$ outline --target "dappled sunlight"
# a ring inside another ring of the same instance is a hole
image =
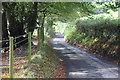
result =
[[[53,47],[53,49],[60,50],[65,50],[65,48],[60,47],[62,48]]]
[[[115,70],[118,76],[118,72],[116,71],[118,71],[118,67],[113,67],[111,68],[107,68],[101,69],[97,69],[98,71],[96,72],[103,72],[107,71],[105,72],[111,71],[112,73],[112,70]]]
[[[33,2],[28,2],[1,2],[2,9],[1,7],[2,26],[0,30],[2,30],[0,36],[1,36],[0,41],[0,56],[1,54],[0,63],[0,77],[5,78],[42,78],[40,79],[47,78],[55,78],[55,80],[61,78],[89,78],[118,78],[118,67],[120,67],[116,64],[120,64],[120,43],[119,45],[120,38],[119,31],[118,14],[120,6],[120,2],[117,2],[117,0],[112,0],[107,2],[103,0],[98,1],[96,0],[92,2],[88,2],[83,0],[80,2],[71,2],[67,1],[63,2],[53,2],[55,1],[49,2],[36,2],[36,0]],[[27,1],[29,0],[24,0]]]
[[[61,34],[57,35],[54,35],[56,36],[52,39],[55,41],[51,41],[52,45],[54,50],[61,55],[65,66],[67,67],[68,78],[77,78],[75,77],[80,78],[117,78],[118,76],[118,67],[114,65],[109,64],[98,58],[93,55],[90,54],[85,51],[82,50],[68,44],[64,41],[62,41],[62,39],[63,38],[58,38],[58,36],[60,37]]]
[[[75,76],[73,75],[78,76],[83,78],[87,78],[85,77],[89,74],[86,72],[69,72],[69,74],[70,76]],[[74,78],[76,77],[72,77]]]
[[[33,42],[32,40],[33,45],[37,46],[38,44],[38,40],[33,39]]]
[[[58,38],[54,38],[53,41],[60,41],[60,39]]]
[[[54,38],[53,41],[64,41],[64,39],[62,38]]]
[[[83,55],[77,56],[79,55],[74,56],[76,55],[66,55],[69,56],[71,60],[81,60],[80,56],[83,57],[85,57]]]
[[[76,59],[74,56],[73,58],[69,58],[72,63],[74,64],[76,60],[79,65],[79,61],[81,63],[79,67],[76,65],[71,66],[72,72],[70,69],[69,76],[73,78],[77,77],[82,78],[87,78],[85,77],[90,78],[96,78],[94,77],[99,78],[103,78],[101,77],[108,78],[118,78],[118,74],[117,70],[118,72],[118,67],[110,67],[102,68],[95,65],[97,64],[91,65],[87,63],[89,65],[87,65],[83,67],[82,68],[83,64],[81,62],[82,59],[76,57]],[[73,56],[74,55],[69,55],[69,57]],[[93,64],[92,62],[91,64]]]

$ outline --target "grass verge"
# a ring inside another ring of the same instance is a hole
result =
[[[19,72],[18,78],[22,78],[20,77],[25,78],[63,78],[65,77],[64,68],[62,65],[61,61],[60,63],[60,58],[58,56],[49,45],[46,44],[42,50],[37,52],[34,56],[33,54],[30,64],[27,64],[24,68],[24,69]]]

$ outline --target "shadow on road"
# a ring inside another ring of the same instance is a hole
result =
[[[80,51],[80,50],[69,45],[64,41],[64,35],[59,33],[55,33],[57,34],[52,38],[54,39],[51,39],[51,44],[53,48],[63,60],[64,65],[66,70],[67,78],[118,78],[118,67],[113,65],[108,65],[110,64],[101,61],[93,56],[90,56],[86,54],[88,53],[84,51]]]

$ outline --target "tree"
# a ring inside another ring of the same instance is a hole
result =
[[[5,17],[6,16],[9,24],[8,26],[6,22],[6,24],[8,27],[10,34],[10,36],[17,36],[25,33],[23,29],[23,26],[21,21],[19,21],[16,13],[17,12],[16,8],[17,10],[17,5],[16,7],[17,3],[9,3],[6,2],[2,3],[3,7],[6,12],[5,14],[7,14],[3,16]]]
[[[51,3],[45,2],[47,3],[43,2],[45,3],[39,2],[16,2],[18,3],[12,2],[6,2],[2,3],[2,5],[4,9],[4,11],[5,11],[3,15],[5,18],[5,15],[8,22],[7,23],[4,21],[6,20],[3,20],[5,24],[3,25],[7,25],[10,33],[10,36],[14,36],[14,37],[19,35],[26,34],[25,32],[27,31],[32,32],[34,31],[36,24],[37,23],[38,23],[40,27],[41,39],[41,43],[45,42],[44,41],[44,25],[47,18],[47,17],[52,16],[51,21],[49,21],[53,24],[50,25],[50,27],[54,24],[55,21],[59,21],[66,22],[74,20],[78,17],[86,15],[86,16],[91,14],[88,14],[91,12],[92,14],[92,10],[88,9],[90,8],[94,8],[93,7],[92,3],[86,3],[80,2],[76,3],[76,2],[71,3],[63,2],[55,2]],[[4,27],[4,31],[5,29],[7,33],[7,27]],[[48,28],[46,29],[51,29],[46,31],[48,31],[52,30],[52,28]],[[6,24],[8,23],[10,24],[8,25]],[[36,21],[38,20],[39,22]],[[6,32],[5,34],[7,34]],[[47,21],[49,22],[48,20]]]
[[[52,19],[54,19],[54,21],[58,21],[58,20],[63,22],[72,21],[70,20],[75,20],[77,17],[85,15],[89,15],[90,12],[89,7],[93,8],[92,7],[94,6],[90,3],[81,3],[83,2],[77,3],[71,3],[59,2],[56,2],[52,3],[39,3],[38,6],[40,14],[39,12],[38,17],[42,17],[38,19],[40,20],[39,21],[41,24],[38,23],[41,28],[40,29],[41,33],[42,37],[41,35],[42,42],[43,44],[44,38],[44,23],[46,19],[45,20],[45,16],[46,18],[52,16]],[[48,29],[52,29],[51,28],[47,28],[47,30],[48,32]],[[50,26],[51,27],[53,24]],[[48,20],[47,22],[49,22]],[[52,23],[54,23],[53,21]],[[92,11],[91,12],[92,14]]]
[[[7,23],[6,12],[7,11],[3,10],[2,17],[2,35],[3,39],[8,39],[8,34],[7,27]]]

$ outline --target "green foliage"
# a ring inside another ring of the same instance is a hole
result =
[[[45,34],[44,33],[44,29],[43,31],[44,23],[46,21],[47,21],[49,26],[48,27],[48,33],[53,35],[54,33],[54,28],[51,27],[53,26],[55,21],[60,21],[65,22],[74,20],[78,17],[81,16],[90,15],[92,13],[92,9],[94,8],[93,4],[90,2],[91,3],[85,2],[87,3],[81,2],[75,2],[71,3],[67,2],[50,2],[52,3],[44,2],[45,3],[41,2],[10,2],[12,3],[8,2],[4,2],[3,4],[2,2],[3,9],[1,9],[5,12],[6,11],[7,16],[4,17],[8,19],[9,25],[7,25],[7,21],[5,24],[9,27],[9,31],[11,36],[17,36],[23,34],[24,34],[29,31],[32,32],[33,32],[37,22],[38,25],[39,23],[39,27],[42,27],[41,34]],[[5,29],[6,31],[7,32],[8,32],[7,29]],[[49,18],[50,19],[45,19],[45,18]],[[42,35],[43,38],[44,35]],[[5,28],[7,27],[3,27]]]
[[[81,16],[85,15],[89,15],[94,7],[92,4],[93,3],[77,2],[78,3],[74,2],[71,3],[67,2],[54,2],[52,3],[44,3],[44,5],[42,4],[39,5],[40,9],[42,7],[43,8],[47,8],[48,13],[46,14],[53,16],[54,18],[64,22],[74,20],[78,17]]]
[[[101,15],[97,15],[86,17],[84,17],[76,21],[76,25],[75,27],[73,26],[75,29],[68,28],[68,31],[66,27],[66,31],[64,33],[68,36],[68,40],[71,35],[75,40],[75,36],[77,41],[78,41],[80,36],[81,39],[81,35],[84,36],[82,35],[86,36],[82,38],[85,38],[87,35],[87,37],[94,38],[103,38],[109,40],[115,40],[115,38],[119,36],[118,34],[119,30],[118,32],[118,26],[119,25],[118,23],[118,19],[115,18],[109,14],[99,14]]]
[[[66,28],[65,32],[64,32],[66,36],[66,40],[68,40],[68,41],[73,43],[75,42],[85,45],[90,48],[91,48],[100,52],[99,54],[106,56],[106,55],[111,58],[118,60],[119,60],[119,48],[120,44],[119,43],[120,39],[119,32],[119,27],[120,23],[118,23],[118,16],[117,18],[115,13],[114,11],[114,14],[115,16],[113,16],[113,13],[109,14],[103,13],[105,14],[100,14],[87,17],[80,18],[79,20],[76,20],[76,24],[73,26],[74,28],[75,29],[67,27]]]
[[[11,36],[17,36],[25,34],[26,31],[31,30],[29,31],[33,32],[36,22],[37,16],[37,3],[27,2],[4,2],[2,3],[3,9],[4,10],[6,15],[3,17],[7,19],[6,25],[10,28],[8,29],[9,31]],[[7,27],[2,27],[5,28]],[[9,26],[8,24],[9,22]],[[6,31],[7,33],[7,30]]]
[[[55,31],[54,26],[53,28],[54,23],[54,19],[52,17],[48,17],[46,18],[45,29],[45,34],[46,32],[45,36],[48,37],[46,36],[50,37],[54,35]]]
[[[103,14],[101,15],[91,16],[87,18],[83,18],[77,21],[76,23],[76,27],[79,32],[84,33],[88,36],[91,37],[108,39],[112,39],[116,36],[117,38],[118,34],[115,33],[118,32],[118,26],[117,28],[118,24],[118,19],[114,19],[111,15],[107,14]]]
[[[109,9],[115,10],[120,7],[120,2],[106,2],[102,5],[104,5],[104,9],[105,7],[107,11]]]
[[[58,57],[52,49],[47,45],[45,45],[43,49],[42,47],[42,50],[41,50],[36,53],[37,54],[32,56],[30,64],[27,64],[26,67],[25,66],[23,70],[19,72],[20,74],[20,76],[18,77],[22,78],[20,77],[25,78],[53,78],[54,76],[54,78],[58,76],[58,74],[57,70],[59,67],[60,63],[59,62],[59,58]],[[51,74],[52,73],[54,74]]]

